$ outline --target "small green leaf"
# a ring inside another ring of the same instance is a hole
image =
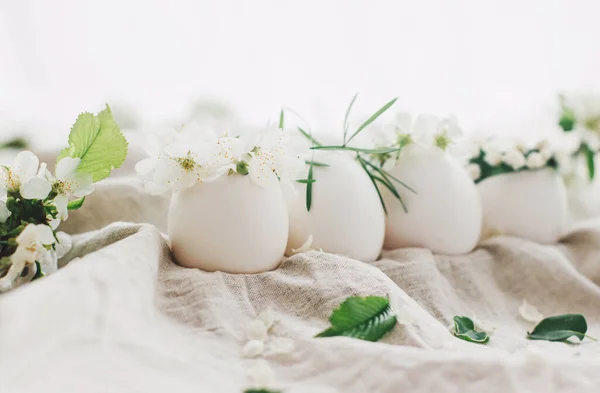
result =
[[[454,335],[459,338],[466,341],[475,343],[486,344],[489,340],[489,336],[484,332],[476,331],[474,323],[470,318],[463,316],[456,316],[452,319],[454,320]]]
[[[45,274],[42,270],[41,265],[38,261],[35,261],[36,272],[34,276],[32,277],[31,281],[32,281],[36,280],[45,276]]]
[[[316,150],[333,150],[350,151],[363,153],[370,154],[383,154],[400,151],[401,147],[390,148],[376,149],[368,149],[352,147],[348,146],[334,145],[329,146],[317,145],[319,146],[314,146],[309,149]]]
[[[250,388],[252,389],[247,389],[243,392],[246,393],[282,393],[282,391],[277,390],[272,390],[261,388],[262,389]]]
[[[299,127],[296,128],[308,139],[308,140],[312,142],[313,146],[320,146],[321,144],[312,137],[313,136],[301,128]]]
[[[0,144],[0,148],[5,149],[26,149],[28,146],[28,141],[24,138],[20,137],[18,137],[7,141]]]
[[[345,145],[346,143],[347,133],[349,129],[348,118],[354,103],[358,95],[358,93],[357,92],[351,101],[348,108],[347,109],[344,120],[343,139],[343,144]]]
[[[564,95],[560,95],[561,108],[562,112],[559,121],[559,125],[565,132],[569,132],[573,130],[575,126],[576,120],[575,113],[573,109],[566,104]]]
[[[314,161],[306,160],[305,163],[309,165],[312,165],[316,167],[329,167],[329,165],[324,163]]]
[[[284,128],[284,113],[283,108],[280,113],[279,122],[279,128],[282,129]]]
[[[566,314],[546,318],[539,322],[532,332],[527,332],[527,338],[533,340],[564,341],[570,337],[575,336],[581,340],[586,337],[587,325],[585,317],[580,314]]]
[[[349,297],[339,306],[333,312],[330,318],[331,327],[316,336],[317,337],[346,336],[373,342],[377,341],[394,328],[396,324],[396,317],[393,313],[389,303],[389,299],[376,296],[371,296],[367,297]]]
[[[313,176],[313,166],[314,165],[310,164],[309,169],[306,186],[306,207],[308,212],[309,212],[311,207],[312,201],[312,185],[314,181]]]
[[[582,146],[585,155],[588,172],[589,180],[593,180],[595,176],[595,152],[589,147],[590,146],[586,144]]]
[[[74,200],[68,202],[67,207],[68,210],[77,210],[82,207],[85,200],[85,197],[84,197]]]
[[[345,141],[345,144],[349,143],[349,142],[365,128],[374,121],[382,114],[388,109],[396,102],[397,98],[394,98],[394,99],[387,103],[374,114],[357,129],[347,141]]]
[[[95,116],[90,113],[83,113],[79,115],[72,128],[69,137],[69,147],[63,150],[58,157],[57,161],[65,157],[82,158],[76,171],[91,174],[94,183],[109,176],[112,170],[121,166],[126,159],[128,146],[127,142],[113,118],[108,104],[105,109]]]
[[[304,184],[307,184],[316,182],[316,180],[314,179],[300,179],[296,180],[296,182]]]

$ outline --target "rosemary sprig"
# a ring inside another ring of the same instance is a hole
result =
[[[297,127],[299,131],[300,132],[310,141],[311,141],[313,145],[312,149],[313,148],[321,146],[321,144],[313,138],[311,134],[307,132],[300,127]]]
[[[304,162],[308,165],[312,164],[313,166],[320,167],[329,167],[330,165],[324,163],[313,161],[307,160]]]
[[[377,186],[376,182],[372,176],[371,175],[368,169],[364,163],[364,159],[362,159],[357,153],[357,158],[360,164],[368,175],[374,187],[377,192],[380,202],[385,213],[387,216],[387,210],[382,196],[380,191]]]
[[[390,178],[393,180],[397,182],[404,187],[415,194],[419,194],[417,192],[405,183],[389,173],[389,172],[371,163],[367,160],[365,160],[365,163],[370,167],[378,172],[388,180],[390,180],[386,178]]]
[[[317,145],[319,146],[314,146],[309,149],[316,150],[333,150],[350,151],[363,153],[368,154],[383,154],[400,151],[402,147],[387,148],[377,149],[369,149],[353,147],[349,146],[337,145]]]

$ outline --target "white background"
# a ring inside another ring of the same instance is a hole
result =
[[[172,0],[168,1],[0,0],[0,136],[20,127],[36,132],[67,134],[70,125],[80,111],[99,111],[105,101],[118,108],[128,107],[136,110],[145,126],[159,122],[178,122],[185,118],[193,102],[200,98],[218,98],[234,106],[242,120],[258,124],[276,117],[281,105],[288,105],[308,118],[313,127],[336,131],[342,121],[345,108],[354,93],[360,91],[359,111],[373,111],[391,98],[398,95],[397,109],[457,114],[467,132],[538,134],[553,126],[556,92],[600,88],[599,0],[460,0],[362,1],[294,0]]]

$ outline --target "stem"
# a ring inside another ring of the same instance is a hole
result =
[[[598,341],[599,340],[595,338],[586,334],[584,334],[584,336],[594,341]]]

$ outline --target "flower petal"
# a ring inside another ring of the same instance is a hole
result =
[[[87,173],[76,173],[70,178],[73,183],[73,189],[72,191],[74,196],[80,198],[88,195],[92,193],[95,189],[93,185],[93,179],[91,175]]]
[[[28,180],[33,177],[37,174],[39,164],[39,160],[37,156],[33,153],[29,151],[21,151],[17,156],[14,161],[13,166],[14,170],[17,172],[19,177],[22,182]]]
[[[21,184],[20,191],[21,195],[26,199],[38,199],[42,200],[46,198],[50,192],[52,188],[49,182],[45,179],[35,176]]]
[[[58,239],[58,243],[56,243],[55,248],[57,258],[61,258],[69,252],[72,247],[72,240],[71,236],[66,233],[61,231],[56,234]]]
[[[41,244],[48,245],[54,244],[56,239],[55,240],[54,234],[51,228],[47,225],[41,224],[39,224],[35,227],[36,231],[36,235],[37,239]]]
[[[4,201],[0,201],[0,223],[5,223],[8,218],[12,214],[8,209],[5,202]]]
[[[243,349],[242,356],[246,358],[252,358],[260,356],[264,351],[264,346],[265,348],[264,342],[257,340],[249,340],[245,345]]]
[[[272,340],[269,344],[268,348],[271,353],[277,355],[291,354],[294,351],[296,346],[294,340],[287,338],[281,337],[277,337]]]
[[[254,386],[263,388],[268,387],[273,384],[275,376],[273,369],[269,366],[267,362],[263,360],[259,360],[253,367],[249,369],[249,376]]]
[[[80,162],[81,162],[81,158],[64,157],[58,162],[55,170],[56,176],[59,180],[65,180],[74,175]]]
[[[246,329],[247,338],[250,340],[254,340],[265,341],[267,337],[267,328],[264,322],[260,320],[252,320],[247,324]]]
[[[530,304],[524,299],[519,309],[519,314],[525,321],[533,323],[537,323],[545,317],[537,309],[537,308]]]
[[[310,234],[306,241],[297,249],[291,249],[292,253],[296,254],[306,252],[311,250],[311,248],[313,240],[313,236],[314,235]]]

